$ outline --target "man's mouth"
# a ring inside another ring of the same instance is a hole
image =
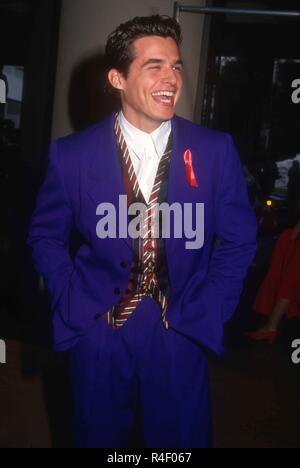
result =
[[[153,93],[152,92],[152,96],[157,103],[172,104],[173,104],[175,95],[175,92],[169,91],[158,91]]]

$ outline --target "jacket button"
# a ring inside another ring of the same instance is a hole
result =
[[[100,314],[96,314],[94,317],[94,320],[97,321],[101,318],[101,315]]]
[[[122,261],[120,264],[121,268],[126,269],[127,267],[128,266],[126,262]]]
[[[121,292],[120,288],[115,288],[114,291],[115,295],[120,295],[121,293]]]

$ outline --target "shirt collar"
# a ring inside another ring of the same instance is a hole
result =
[[[163,122],[160,127],[150,134],[142,131],[131,124],[125,117],[121,110],[118,117],[120,126],[127,145],[136,155],[140,159],[144,156],[145,152],[154,151],[158,158],[161,158],[167,146],[172,127],[170,120]]]

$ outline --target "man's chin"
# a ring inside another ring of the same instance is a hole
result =
[[[157,115],[157,120],[163,122],[169,120],[170,120],[174,117],[175,113],[175,111],[176,110],[172,109],[167,110],[167,109],[162,112],[159,113],[159,115]]]

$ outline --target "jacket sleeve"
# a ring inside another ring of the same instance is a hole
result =
[[[37,201],[36,208],[33,214],[28,239],[28,243],[32,249],[32,253],[33,263],[36,270],[44,279],[49,292],[52,311],[56,308],[63,295],[66,291],[73,269],[73,263],[69,253],[69,240],[70,234],[73,224],[73,217],[71,208],[68,202],[62,178],[60,172],[58,158],[57,144],[55,141],[50,148],[49,164],[44,182],[40,190]]]
[[[228,321],[234,312],[238,304],[243,287],[245,277],[256,252],[257,244],[257,221],[253,210],[250,205],[244,174],[240,160],[231,137],[226,134],[227,144],[226,155],[224,168],[218,196],[216,220],[216,233],[218,238],[219,244],[215,250],[211,259],[209,275],[207,281],[215,286],[222,299],[222,317],[224,322]]]
[[[256,252],[257,221],[254,212],[250,206],[243,169],[231,137],[226,135],[225,153],[223,158],[221,174],[219,184],[216,188],[215,231],[217,238],[217,244],[211,256],[208,273],[203,281],[189,294],[184,303],[182,316],[179,323],[173,324],[175,328],[217,354],[222,354],[224,350],[223,345],[224,324],[233,314],[239,302],[243,287],[245,277]]]

